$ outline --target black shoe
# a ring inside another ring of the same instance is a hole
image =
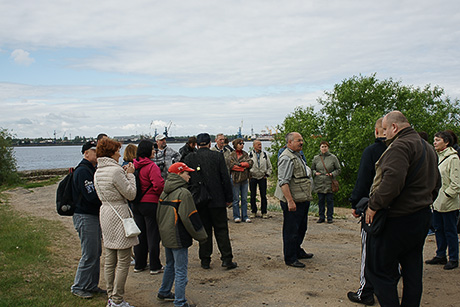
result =
[[[328,225],[329,224],[332,224],[333,222],[332,218],[331,220],[327,220]]]
[[[317,220],[317,223],[324,223],[325,221],[325,219],[321,219],[321,218]]]
[[[204,269],[210,269],[210,262],[204,261],[201,262],[201,267]]]
[[[347,295],[348,299],[353,302],[362,304],[367,305],[374,305],[375,302],[374,299],[373,295],[368,297],[359,297],[357,293],[355,292],[348,292]]]
[[[233,269],[237,267],[237,263],[236,262],[228,261],[223,261],[222,263],[222,267],[226,267],[227,269],[228,270]]]
[[[458,261],[448,261],[446,265],[444,266],[444,270],[450,270],[458,267]]]
[[[305,266],[305,264],[297,260],[292,263],[286,264],[289,266],[300,268],[304,268]]]
[[[445,264],[443,265],[447,264],[447,258],[445,257],[438,257],[436,256],[430,260],[425,261],[426,264]]]
[[[297,257],[299,259],[310,259],[315,255],[312,253],[305,253]]]
[[[157,300],[162,301],[174,301],[175,299],[175,294],[171,292],[167,295],[161,295],[159,292],[157,295]]]
[[[95,288],[91,290],[90,289],[90,293],[99,294],[107,294],[107,291],[102,289],[98,287]]]

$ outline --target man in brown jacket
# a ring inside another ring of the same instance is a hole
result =
[[[369,246],[366,267],[366,274],[373,286],[381,306],[400,306],[397,287],[399,279],[403,276],[403,292],[401,306],[419,306],[422,293],[422,253],[431,218],[429,207],[436,198],[441,183],[437,164],[438,158],[433,148],[419,136],[417,132],[411,127],[406,117],[400,111],[392,111],[383,118],[383,129],[389,145],[387,149],[376,164],[376,173],[371,190],[365,222],[371,225],[378,210],[386,210],[387,215],[382,233],[375,235],[371,235],[368,242]]]

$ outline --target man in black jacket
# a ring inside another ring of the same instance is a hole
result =
[[[201,133],[197,137],[198,152],[189,154],[185,159],[185,163],[190,167],[197,170],[191,174],[190,184],[193,190],[199,191],[200,187],[200,183],[203,183],[210,199],[195,204],[208,236],[208,240],[199,246],[199,255],[201,262],[201,266],[205,269],[209,269],[210,266],[213,242],[212,241],[212,234],[213,230],[221,254],[222,266],[228,269],[236,268],[237,264],[233,260],[232,249],[229,237],[227,214],[226,207],[232,203],[233,198],[231,180],[227,168],[224,157],[219,151],[210,151],[210,136],[206,133]]]
[[[362,154],[356,182],[350,198],[353,217],[360,218],[362,213],[356,213],[356,204],[364,197],[369,197],[369,193],[372,185],[375,174],[375,164],[386,149],[385,139],[382,125],[383,117],[378,119],[374,127],[375,141],[373,144],[366,147]],[[362,254],[361,259],[360,288],[355,292],[349,292],[347,295],[351,301],[368,305],[374,305],[373,287],[365,275],[365,263],[366,259],[367,233],[362,226],[361,231]]]
[[[71,292],[76,296],[87,299],[92,298],[95,293],[107,293],[98,287],[100,271],[101,241],[101,234],[99,218],[99,211],[101,203],[96,193],[93,181],[97,161],[96,152],[96,142],[92,141],[84,144],[82,148],[83,159],[74,171],[72,187],[73,197],[76,208],[73,217],[74,226],[78,233],[81,243],[81,249],[82,255],[77,270],[74,282],[71,288]]]

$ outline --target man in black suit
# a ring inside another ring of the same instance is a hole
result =
[[[236,268],[237,264],[233,260],[232,250],[229,237],[227,213],[226,209],[228,205],[232,203],[233,198],[231,180],[227,168],[224,157],[220,152],[210,150],[210,136],[206,133],[202,133],[197,136],[197,142],[198,148],[197,152],[187,155],[184,162],[190,167],[197,170],[189,175],[191,175],[190,183],[196,204],[197,209],[208,236],[208,240],[199,246],[199,254],[202,268],[206,269],[210,268],[211,257],[213,244],[212,239],[212,234],[213,230],[221,254],[222,266],[228,269]],[[206,190],[200,194],[205,194],[209,197],[196,197],[202,189]]]

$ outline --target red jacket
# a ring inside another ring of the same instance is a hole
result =
[[[161,172],[159,168],[153,161],[148,158],[144,157],[137,158],[139,159],[134,159],[133,163],[136,169],[142,168],[139,173],[139,177],[141,185],[141,189],[143,192],[148,188],[148,190],[142,198],[141,201],[142,202],[158,203],[159,199],[164,187],[164,180],[161,176]]]

